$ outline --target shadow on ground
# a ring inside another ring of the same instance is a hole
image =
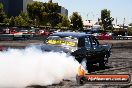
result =
[[[100,67],[97,65],[93,65],[91,70],[87,72],[92,73],[94,73],[108,69],[113,68],[113,67],[108,66]]]

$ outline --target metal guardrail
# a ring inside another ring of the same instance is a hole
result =
[[[44,40],[48,37],[47,36],[37,35],[31,35],[27,34],[29,35],[23,34],[25,35],[20,35],[6,34],[0,34],[0,40],[28,40],[26,39],[35,40]]]
[[[112,40],[132,40],[132,36],[114,36],[113,35]]]
[[[0,34],[0,40],[13,40],[14,36],[15,35],[9,34]]]

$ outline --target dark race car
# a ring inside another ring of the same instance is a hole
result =
[[[59,33],[55,33],[49,36],[45,42],[45,44],[43,45],[41,45],[41,49],[47,51],[55,51],[60,52],[62,51],[70,54],[73,55],[78,62],[81,63],[83,59],[86,59],[86,63],[88,71],[90,71],[92,65],[98,63],[100,67],[104,67],[107,62],[108,62],[108,58],[110,57],[111,50],[111,46],[109,45],[100,45],[98,41],[95,37],[90,34],[81,33],[71,32],[57,32]]]

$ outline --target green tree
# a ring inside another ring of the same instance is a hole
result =
[[[60,27],[66,27],[66,28],[70,27],[70,22],[67,16],[65,15],[61,15],[62,17],[62,21],[57,25]]]
[[[49,14],[49,22],[52,28],[55,28],[53,27],[57,26],[58,23],[62,22],[62,18],[61,14],[57,13],[51,13],[53,14]]]
[[[50,0],[48,3],[44,3],[43,5],[45,8],[45,12],[50,13],[58,13],[59,8],[60,8],[58,4],[56,3],[52,3]]]
[[[46,25],[44,26],[49,25],[52,27],[58,26],[56,25],[61,22],[62,18],[62,17],[58,12],[59,8],[60,8],[58,4],[56,3],[52,3],[52,1],[50,1],[47,3],[36,2],[32,4],[28,4],[27,6],[27,10],[30,18],[32,19],[30,20],[33,20],[36,25]]]
[[[27,7],[27,11],[30,18],[30,19],[34,21],[36,25],[38,25],[42,22],[40,22],[44,11],[45,9],[45,7],[44,7],[42,2],[35,2],[32,4],[28,4]]]
[[[73,13],[70,17],[71,22],[73,30],[78,30],[83,28],[83,25],[82,18],[77,12],[73,12]]]
[[[112,31],[113,28],[112,23],[113,19],[114,20],[110,15],[110,10],[104,9],[102,10],[101,11],[101,19],[102,25],[105,31],[108,31],[106,30]]]
[[[70,27],[70,22],[67,16],[63,15],[62,22],[62,27]]]
[[[28,22],[30,20],[28,14],[24,12],[21,12],[20,15],[24,20]]]
[[[15,19],[15,25],[18,26],[28,26],[28,22],[20,15],[18,16],[16,16]]]
[[[18,26],[23,26],[24,22],[23,18],[20,16],[16,16],[15,19],[15,25]]]
[[[41,24],[45,26],[48,25],[49,20],[49,16],[47,12],[42,12],[41,16],[42,14],[41,19]]]
[[[12,15],[12,17],[10,17],[9,22],[10,27],[11,26],[15,26],[15,19]]]
[[[5,13],[3,11],[3,5],[4,4],[0,3],[0,23],[3,23],[3,21],[6,17]]]
[[[127,31],[128,29],[128,35],[131,36],[132,36],[132,27],[128,27]]]
[[[7,25],[11,24],[10,23],[10,18],[6,18],[3,20],[3,24],[4,23]]]
[[[45,20],[45,24],[46,22],[48,26],[49,24],[52,28],[56,26],[57,26],[57,24],[61,21],[62,17],[61,16],[58,12],[59,8],[59,5],[56,3],[52,3],[52,0],[47,3],[43,3],[44,8],[45,8],[43,16],[42,14],[43,19],[43,23]]]
[[[130,23],[129,26],[132,26],[132,23]]]

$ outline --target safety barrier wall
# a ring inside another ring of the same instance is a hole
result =
[[[49,36],[35,35],[25,35],[19,36],[15,36],[12,34],[0,34],[0,40],[28,40],[26,39],[35,40],[44,40]],[[113,35],[112,40],[132,40],[132,36],[114,36]],[[109,40],[111,39],[107,39],[105,40]]]
[[[132,36],[113,36],[112,39],[115,40],[132,40]]]
[[[28,40],[26,39],[35,40],[45,40],[48,36],[34,35],[20,35],[6,34],[0,34],[0,40],[4,40],[2,41],[7,40],[11,40],[9,41],[14,40]]]

